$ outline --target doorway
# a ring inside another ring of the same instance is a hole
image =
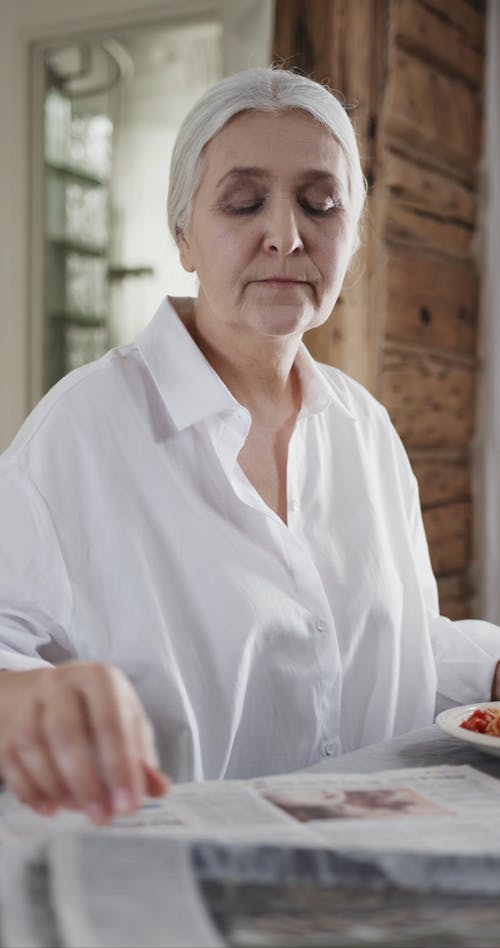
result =
[[[32,403],[69,371],[101,356],[109,347],[129,344],[152,316],[165,295],[196,295],[196,277],[183,271],[165,219],[170,157],[177,131],[190,106],[219,78],[246,66],[268,64],[271,39],[272,4],[258,0],[241,0],[214,12],[142,26],[119,28],[61,41],[46,41],[34,51],[38,87],[33,107],[42,115],[33,121],[32,229],[31,306]],[[242,30],[242,18],[251,18],[252,29]]]

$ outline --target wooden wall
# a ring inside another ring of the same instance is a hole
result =
[[[356,129],[369,190],[363,247],[348,278],[332,319],[305,338],[316,358],[337,365],[360,380],[386,405],[407,448],[420,484],[422,506],[432,558],[440,589],[442,612],[453,618],[469,616],[471,599],[472,517],[470,450],[473,439],[477,366],[477,322],[479,289],[474,260],[478,197],[478,165],[481,149],[481,100],[483,79],[485,11],[481,0],[276,0],[274,60],[301,71],[343,93]]]

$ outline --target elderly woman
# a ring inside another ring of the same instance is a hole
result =
[[[421,518],[417,488],[403,448],[383,408],[361,387],[334,368],[314,363],[302,343],[303,332],[324,322],[333,309],[358,241],[357,233],[365,192],[355,137],[344,109],[328,90],[310,80],[282,70],[255,69],[227,78],[208,91],[184,120],[173,155],[169,201],[170,224],[185,269],[197,272],[200,289],[195,305],[179,314],[167,299],[133,345],[111,351],[101,360],[67,376],[38,405],[2,459],[0,478],[0,668],[0,767],[5,781],[20,798],[44,814],[63,806],[84,809],[97,824],[137,806],[143,793],[164,794],[169,784],[160,767],[176,779],[241,778],[294,769],[432,722],[436,706],[499,696],[500,630],[485,623],[441,619]]]

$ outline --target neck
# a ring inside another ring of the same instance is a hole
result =
[[[250,411],[253,423],[261,424],[267,427],[275,427],[298,412],[301,400],[300,383],[293,365],[300,342],[300,335],[283,338],[257,336],[242,329],[232,334],[226,325],[221,333],[206,332],[194,313],[186,324],[195,342],[235,398]]]

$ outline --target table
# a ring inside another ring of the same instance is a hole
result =
[[[446,735],[436,724],[429,727],[405,734],[387,741],[368,746],[335,758],[326,758],[318,764],[308,768],[307,772],[357,773],[414,767],[442,765],[469,765],[489,775],[500,779],[500,758],[487,755],[477,749],[472,745]]]

